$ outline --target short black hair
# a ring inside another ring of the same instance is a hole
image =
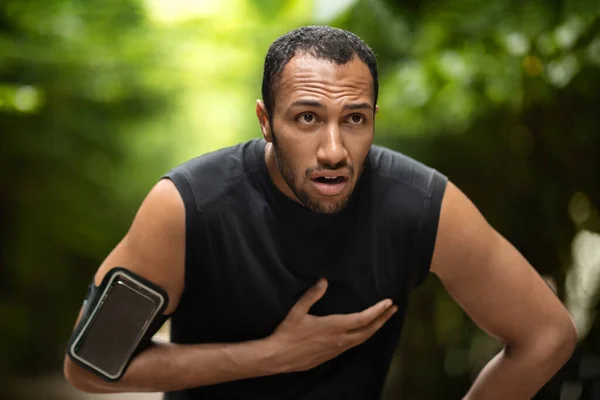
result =
[[[377,102],[378,94],[378,76],[376,58],[373,52],[367,44],[355,34],[348,31],[327,26],[305,26],[289,32],[275,40],[269,48],[265,59],[262,86],[262,97],[270,120],[275,107],[275,87],[280,76],[288,62],[298,53],[306,53],[318,59],[323,59],[342,65],[352,60],[355,55],[367,65],[373,80],[374,106]]]

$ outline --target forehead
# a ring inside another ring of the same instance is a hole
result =
[[[293,57],[284,68],[278,83],[276,93],[276,106],[284,109],[292,102],[301,98],[313,98],[325,101],[343,102],[350,101],[360,101],[373,103],[373,82],[371,74],[366,64],[355,55],[347,64],[338,65],[328,60],[317,59],[309,55],[301,54]]]

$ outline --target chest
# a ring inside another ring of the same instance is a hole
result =
[[[267,213],[258,216],[222,215],[207,227],[205,239],[208,245],[202,256],[199,286],[202,300],[197,302],[206,324],[214,336],[213,340],[233,341],[250,340],[268,336],[285,317],[291,308],[307,289],[323,276],[329,283],[326,295],[310,309],[313,315],[347,314],[361,311],[386,298],[392,298],[397,304],[401,299],[406,273],[410,263],[410,250],[403,246],[402,232],[392,229],[391,223],[369,215],[341,224],[302,230],[292,222]]]

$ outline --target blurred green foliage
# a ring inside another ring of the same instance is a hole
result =
[[[259,135],[253,105],[259,96],[263,57],[271,40],[301,24],[324,23],[352,30],[370,44],[378,56],[381,87],[376,142],[404,152],[441,170],[470,196],[492,224],[515,245],[556,288],[559,295],[587,323],[576,355],[540,394],[539,399],[589,399],[600,390],[600,369],[593,364],[600,353],[600,326],[593,316],[597,305],[600,259],[581,259],[579,248],[598,251],[600,195],[600,3],[596,0],[491,0],[487,2],[468,0],[416,1],[371,0],[315,1],[223,0],[219,2],[150,0],[5,0],[0,6],[0,194],[0,361],[0,388],[15,377],[32,376],[60,368],[64,347],[87,286],[100,262],[125,233],[141,200],[155,181],[170,168],[198,154]],[[432,276],[414,295],[404,333],[388,381],[387,398],[460,398],[484,363],[498,350],[498,345],[478,330]]]

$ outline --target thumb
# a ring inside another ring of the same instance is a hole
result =
[[[327,289],[328,284],[326,278],[321,278],[315,285],[311,287],[303,294],[290,311],[290,314],[298,316],[303,316],[307,314],[312,306],[319,300],[323,297]]]

